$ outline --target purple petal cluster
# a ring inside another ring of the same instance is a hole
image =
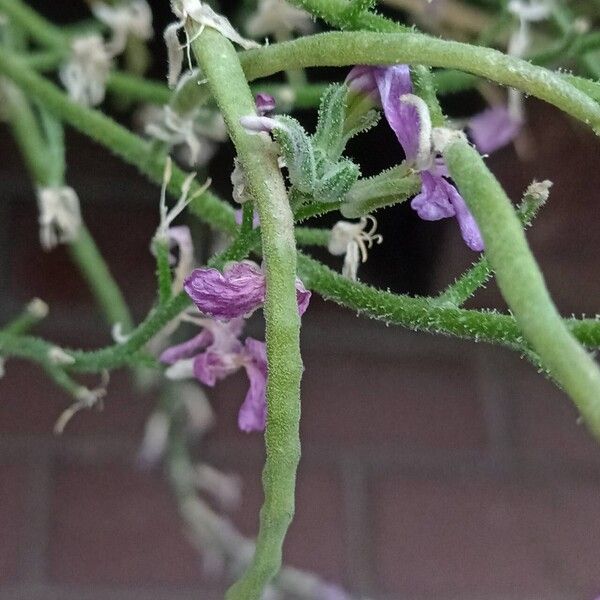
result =
[[[368,95],[379,103],[389,124],[403,149],[408,163],[415,163],[419,149],[420,119],[415,106],[401,100],[402,96],[413,93],[413,87],[409,67],[405,65],[367,67],[357,66],[348,75],[346,82],[351,90]],[[464,240],[468,247],[475,251],[483,250],[484,244],[479,230],[463,199],[455,188],[447,179],[447,170],[443,160],[432,156],[429,166],[421,171],[422,186],[421,191],[411,202],[411,206],[423,220],[437,220],[450,217],[456,217]]]
[[[238,416],[238,424],[240,429],[247,432],[264,430],[266,417],[266,402],[265,397],[267,374],[266,350],[264,343],[249,337],[242,343],[239,338],[243,330],[244,318],[237,318],[227,322],[219,321],[215,319],[200,319],[202,331],[190,340],[165,350],[160,357],[161,362],[172,366],[166,373],[174,378],[192,375],[205,385],[212,387],[219,381],[236,372],[241,368],[245,369],[250,385]]]
[[[471,118],[466,126],[477,149],[483,154],[490,154],[498,150],[507,145],[514,140],[521,130],[523,123],[521,119],[512,115],[507,106],[500,105],[490,107]]]
[[[214,318],[226,320],[250,315],[264,304],[266,288],[266,283],[263,271],[257,264],[250,261],[244,261],[230,265],[222,272],[212,268],[203,268],[195,269],[185,281],[184,288],[195,304],[201,312]],[[311,293],[305,289],[301,281],[297,278],[296,283],[298,310],[301,316],[306,310],[310,300]]]

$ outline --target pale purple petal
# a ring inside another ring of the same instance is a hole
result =
[[[440,176],[433,175],[427,171],[421,172],[422,186],[421,192],[411,200],[411,207],[418,213],[419,217],[425,220],[433,221],[455,216],[455,209],[451,201],[450,192],[454,190],[453,186]]]
[[[189,227],[185,226],[176,226],[168,228],[167,233],[171,247],[176,246],[179,248],[180,256],[193,256],[193,244]],[[171,264],[175,264],[175,257],[169,256]]]
[[[189,340],[180,344],[167,348],[160,356],[159,361],[166,364],[173,364],[179,360],[189,358],[190,358],[213,343],[213,336],[208,330],[204,330]]]
[[[400,101],[401,96],[412,93],[413,89],[409,66],[402,64],[385,67],[376,67],[373,72],[378,89],[381,103],[386,119],[404,150],[407,160],[412,162],[416,159],[419,147],[419,118],[415,106]]]
[[[320,600],[351,600],[350,596],[339,586],[334,584],[329,584],[327,583],[322,586],[319,591],[319,596]]]
[[[264,116],[248,115],[240,118],[240,123],[245,130],[249,133],[270,132],[279,124],[278,121],[270,117]]]
[[[266,93],[257,93],[255,97],[256,108],[259,115],[264,116],[274,111],[276,104],[275,98],[271,95]]]
[[[217,380],[221,380],[234,373],[240,368],[241,364],[242,344],[238,342],[237,352],[225,353],[220,352],[211,348],[197,356],[194,361],[194,374],[197,379],[206,385],[210,386],[214,386]]]
[[[515,139],[519,132],[523,124],[521,120],[512,116],[506,106],[498,105],[489,108],[471,118],[467,126],[473,141],[478,150],[482,153],[489,154],[505,146]]]
[[[374,71],[376,67],[365,65],[354,66],[348,74],[345,80],[345,83],[351,91],[362,94],[371,96],[374,101],[379,101],[379,92],[377,87],[377,83],[375,79]]]
[[[310,300],[311,296],[311,292],[305,289],[302,281],[298,278],[296,278],[296,291],[298,307],[298,311],[301,317],[305,313],[308,307]]]
[[[266,397],[267,365],[266,348],[264,343],[248,337],[245,342],[246,355],[247,357],[244,364],[250,384],[247,394],[238,414],[238,425],[241,430],[247,432],[264,430],[266,422]]]
[[[464,200],[457,190],[452,186],[454,193],[451,200],[456,212],[456,216],[461,232],[463,239],[469,248],[474,251],[480,251],[484,250],[485,245],[478,226],[473,216],[469,210]]]
[[[265,280],[263,272],[258,265],[249,261],[244,261],[231,266],[222,273],[212,268],[196,268],[184,282],[184,288],[193,301],[201,312],[218,319],[230,319],[251,314],[264,303],[265,293]]]

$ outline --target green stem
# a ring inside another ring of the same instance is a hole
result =
[[[290,67],[323,66],[341,66],[359,64],[394,64],[398,63],[417,64],[463,70],[507,86],[513,87],[551,103],[600,132],[600,105],[572,85],[564,78],[543,68],[534,66],[525,61],[505,55],[495,50],[451,41],[447,41],[415,33],[393,34],[376,34],[368,32],[333,32],[305,37],[289,42],[244,52],[241,58],[246,75],[250,80],[271,75]]]
[[[292,213],[288,201],[285,186],[270,142],[261,136],[249,135],[240,125],[240,117],[255,114],[254,100],[245,78],[237,55],[231,43],[216,31],[207,28],[193,43],[194,54],[208,81],[225,121],[247,181],[250,193],[257,205],[261,222],[266,283],[265,315],[268,368],[267,392],[266,461],[263,473],[264,502],[260,515],[260,526],[253,560],[240,580],[230,588],[226,596],[229,600],[259,600],[265,587],[281,568],[283,540],[293,516],[296,471],[300,456],[299,426],[300,412],[300,382],[302,371],[299,342],[300,323],[295,291],[296,255]],[[191,37],[197,33],[191,25]]]
[[[48,306],[41,300],[37,298],[28,303],[28,304],[21,314],[7,323],[1,330],[5,333],[15,335],[24,334],[48,315]]]
[[[596,435],[600,435],[600,371],[591,357],[577,342],[563,322],[549,295],[543,277],[527,244],[523,230],[507,196],[496,179],[487,168],[481,156],[464,138],[451,140],[442,151],[451,175],[480,227],[486,246],[486,254],[495,273],[501,291],[525,336],[550,373],[565,389],[573,399],[589,427]]]
[[[493,271],[486,255],[482,255],[478,261],[435,299],[440,303],[448,303],[458,306],[462,305],[491,278]],[[550,186],[550,182],[544,182],[540,184],[534,182],[527,190],[521,202],[517,208],[517,215],[524,228],[528,228],[540,209],[547,200]]]
[[[61,90],[26,66],[18,57],[3,51],[0,55],[0,72],[7,76],[29,96],[37,99],[57,117],[106,147],[122,159],[135,166],[152,181],[159,185],[162,181],[166,156],[152,151],[150,144],[100,112],[72,102]],[[205,221],[214,228],[234,233],[237,229],[232,208],[207,190],[193,201]],[[168,192],[177,197],[187,174],[174,165],[172,177],[168,187]],[[198,184],[194,182],[190,194],[198,189]]]
[[[97,247],[87,227],[83,224],[79,230],[78,236],[68,247],[70,255],[93,294],[107,322],[111,325],[120,323],[124,333],[130,332],[134,326],[131,314],[119,287]]]
[[[162,305],[170,299],[172,295],[172,283],[171,268],[169,262],[169,244],[167,240],[155,237],[153,241],[153,247],[156,257],[156,272],[158,287],[158,297],[159,305]]]

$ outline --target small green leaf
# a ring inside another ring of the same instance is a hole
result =
[[[317,187],[314,194],[316,199],[323,202],[331,202],[342,201],[348,192],[356,182],[360,174],[360,170],[358,166],[349,159],[344,159],[332,165],[318,183]]]
[[[315,147],[321,150],[327,158],[333,161],[337,161],[341,155],[345,146],[345,141],[344,132],[346,108],[347,87],[343,85],[335,84],[327,88],[322,97],[319,110],[317,127],[313,139]]]

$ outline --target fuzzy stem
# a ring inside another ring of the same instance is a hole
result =
[[[451,175],[473,214],[481,230],[486,246],[486,254],[495,273],[501,291],[524,334],[550,373],[565,389],[573,399],[589,427],[596,435],[600,435],[600,371],[591,357],[576,341],[562,321],[549,295],[542,275],[529,248],[520,222],[508,198],[497,180],[490,172],[478,152],[463,137],[450,141],[442,151]]]
[[[240,117],[255,114],[254,101],[232,44],[216,31],[208,28],[193,42],[194,53],[209,82],[214,97],[223,115],[250,190],[258,209],[261,222],[266,282],[265,314],[268,367],[267,395],[266,460],[263,475],[264,502],[260,515],[260,526],[253,560],[240,580],[225,595],[228,600],[259,600],[265,587],[281,568],[283,540],[293,516],[296,471],[300,456],[299,426],[300,414],[300,383],[302,371],[299,342],[300,322],[295,292],[296,254],[292,214],[288,201],[285,187],[270,140],[258,135],[249,135],[240,125]],[[196,33],[191,25],[191,36]]]
[[[291,67],[322,66],[339,66],[359,64],[417,64],[463,70],[486,78],[506,86],[510,86],[547,101],[600,132],[600,105],[588,96],[577,89],[564,78],[546,69],[534,66],[525,61],[505,55],[495,50],[451,41],[447,41],[416,33],[388,34],[377,34],[369,32],[332,32],[301,38],[294,41],[244,52],[242,58],[242,64],[249,80],[264,77]]]

